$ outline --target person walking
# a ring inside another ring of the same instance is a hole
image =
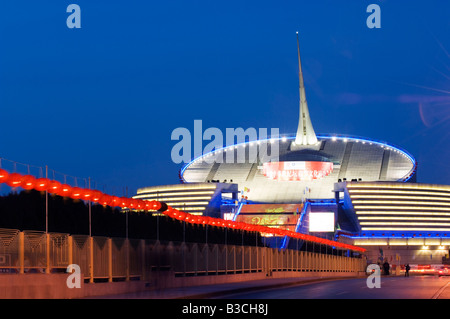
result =
[[[409,277],[409,274],[410,268],[409,264],[406,264],[405,267],[405,277]]]
[[[384,264],[383,263],[384,273],[385,275],[389,275],[390,267],[390,266],[387,260],[386,260]]]

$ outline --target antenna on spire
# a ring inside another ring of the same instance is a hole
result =
[[[297,37],[298,58],[299,70],[299,84],[300,106],[300,111],[299,122],[295,141],[295,145],[315,145],[318,141],[314,130],[311,121],[310,117],[307,103],[306,99],[304,83],[302,70],[300,54],[299,41],[298,31],[296,31]]]

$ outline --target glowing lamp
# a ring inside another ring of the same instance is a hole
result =
[[[130,199],[129,202],[129,208],[130,208],[134,209],[138,207],[139,201],[135,199]]]
[[[157,210],[161,209],[162,206],[160,202],[156,201],[150,201],[153,210]]]
[[[103,193],[97,190],[93,190],[92,193],[91,197],[91,201],[95,202],[99,202],[100,199],[103,195]]]
[[[169,206],[165,212],[163,213],[172,218],[176,218],[178,215],[178,211],[174,210],[173,208]]]
[[[58,194],[62,186],[63,185],[59,182],[54,180],[52,181],[50,181],[48,185],[48,192],[54,194]]]
[[[66,184],[62,184],[58,192],[57,193],[58,195],[66,197],[70,197],[72,193],[72,187],[70,185]]]
[[[34,188],[38,191],[44,191],[48,190],[48,188],[50,180],[46,178],[38,178],[36,181],[35,186]]]
[[[115,207],[121,206],[120,205],[121,198],[120,200],[120,198],[116,196],[112,196],[111,200],[110,201],[110,206]]]
[[[90,200],[92,196],[92,190],[88,189],[84,189],[82,190],[82,194],[81,198],[84,200]]]
[[[35,186],[36,179],[34,176],[30,175],[24,175],[22,179],[22,183],[21,187],[26,190],[30,190],[34,188]]]
[[[120,204],[119,206],[123,208],[129,208],[130,206],[130,199],[126,197],[120,197]]]
[[[20,187],[22,183],[22,178],[24,177],[20,174],[16,173],[12,173],[11,175],[10,173],[6,182],[10,187]]]
[[[178,214],[177,219],[183,221],[185,221],[188,216],[185,212],[179,211],[178,210]]]
[[[99,200],[98,202],[102,205],[106,206],[107,205],[111,205],[113,198],[112,196],[105,194],[103,194]]]
[[[137,202],[136,208],[139,209],[143,210],[144,209],[145,209],[146,202],[142,200],[136,200]]]
[[[6,170],[2,169],[0,169],[0,183],[3,183],[7,182],[9,175],[9,174]]]
[[[143,201],[145,202],[144,207],[144,209],[148,211],[148,210],[152,210],[153,209],[152,207],[152,203],[149,201]]]
[[[72,193],[70,197],[74,199],[80,199],[83,195],[83,189],[78,187],[73,187],[72,189]]]
[[[196,224],[201,225],[203,221],[203,220],[202,216],[198,216],[196,215],[194,220],[192,221]]]

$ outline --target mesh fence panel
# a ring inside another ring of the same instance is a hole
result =
[[[50,233],[50,252],[51,268],[67,268],[69,261],[69,248],[68,243],[69,235],[60,233]]]
[[[89,236],[85,235],[72,235],[73,245],[72,252],[73,263],[80,265],[81,272],[86,279],[90,276],[89,265],[89,258],[90,250]]]
[[[112,277],[126,277],[127,275],[128,260],[127,255],[127,246],[125,238],[112,238]]]
[[[45,232],[37,231],[24,231],[24,267],[31,271],[44,272],[47,265],[47,249],[46,236]]]
[[[19,254],[19,230],[5,229],[0,229],[0,269],[7,268],[19,268],[18,252]]]
[[[109,267],[108,262],[109,258],[108,241],[108,237],[93,237],[93,269],[95,278],[109,278]]]
[[[47,233],[36,231],[24,231],[5,229],[0,229],[0,272],[8,272],[12,269],[22,269],[26,272],[45,272],[48,264],[53,270],[66,268],[70,262],[79,265],[85,278],[136,278],[150,278],[157,271],[171,271],[178,275],[197,275],[252,272],[291,271],[365,271],[366,259],[327,255],[317,253],[292,250],[281,250],[264,247],[245,246],[239,245],[235,246],[218,244],[171,242],[163,242],[148,240],[102,237],[98,236],[90,237],[86,235],[72,235],[57,233]]]

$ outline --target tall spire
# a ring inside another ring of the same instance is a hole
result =
[[[299,68],[299,84],[300,106],[300,111],[299,122],[295,142],[296,145],[312,145],[317,144],[318,141],[314,130],[311,121],[305,94],[305,90],[302,71],[300,55],[299,43],[298,30],[297,33],[298,60]]]

